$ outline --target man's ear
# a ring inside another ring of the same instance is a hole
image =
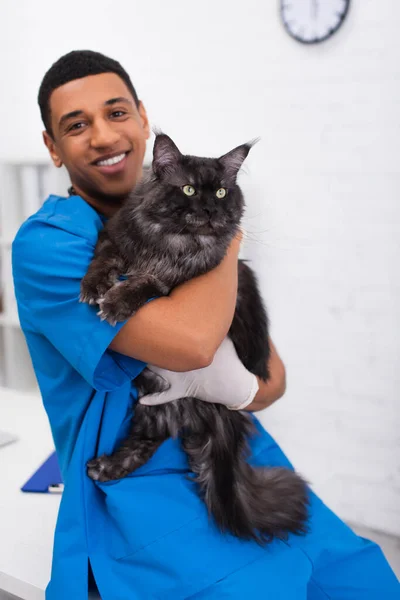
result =
[[[146,139],[149,139],[150,135],[150,129],[149,122],[146,111],[142,102],[140,100],[139,104],[138,111],[142,121],[142,126],[146,136]]]
[[[58,168],[62,167],[62,161],[58,153],[55,142],[54,141],[47,131],[43,131],[43,140],[48,150],[52,160],[55,166]]]

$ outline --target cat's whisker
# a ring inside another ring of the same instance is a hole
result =
[[[183,226],[180,231],[179,231],[177,235],[180,235],[185,228],[186,226],[187,225],[183,225]]]
[[[266,233],[269,234],[272,232],[272,229],[268,229],[256,231],[257,230],[250,230],[243,228],[242,228],[244,236],[245,237],[250,238],[261,235]]]
[[[242,221],[248,220],[251,219],[258,218],[264,214],[266,214],[261,212],[254,215],[253,214],[251,215],[246,214],[242,217]]]
[[[245,230],[243,230],[243,239],[251,243],[255,243],[261,245],[262,245],[268,248],[277,248],[278,246],[274,243],[271,241],[265,241],[252,236],[250,233]]]
[[[249,242],[252,243],[258,244],[263,246],[267,248],[276,248],[276,246],[271,243],[261,242],[263,241],[258,240],[254,240],[250,239]]]
[[[243,230],[246,231],[250,234],[258,234],[269,233],[273,231],[272,228],[266,228],[268,229],[260,230]]]

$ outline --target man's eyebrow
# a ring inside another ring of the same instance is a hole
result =
[[[133,104],[132,101],[127,98],[123,97],[117,97],[107,100],[104,104],[107,106],[122,102],[131,105]]]
[[[67,121],[72,118],[83,115],[83,111],[81,110],[76,110],[74,111],[73,111],[63,115],[60,119],[59,124],[60,129],[62,125]]]

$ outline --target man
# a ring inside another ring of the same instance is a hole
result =
[[[265,548],[219,533],[208,516],[188,471],[188,463],[176,439],[165,442],[147,464],[129,478],[107,483],[94,483],[86,475],[86,461],[103,453],[111,453],[128,431],[132,407],[137,397],[133,380],[147,363],[170,372],[191,371],[204,391],[204,400],[216,384],[225,383],[226,396],[214,398],[234,409],[261,410],[282,395],[285,387],[285,370],[274,346],[270,363],[272,379],[267,385],[248,373],[224,342],[233,316],[237,289],[237,261],[240,239],[235,239],[219,267],[174,289],[169,297],[151,300],[130,319],[113,327],[97,318],[95,308],[79,302],[80,282],[91,260],[99,231],[107,218],[120,207],[140,177],[149,127],[146,111],[122,65],[98,53],[80,50],[61,57],[47,72],[39,90],[39,103],[45,128],[44,141],[56,167],[66,166],[72,183],[69,199],[51,196],[37,213],[23,224],[13,244],[13,274],[21,324],[26,338],[51,426],[65,484],[55,538],[52,576],[47,591],[48,600],[87,599],[89,563],[103,600],[260,598],[279,599],[399,599],[400,587],[377,545],[356,536],[310,491],[310,533],[304,537],[290,536],[287,542],[275,541]],[[291,466],[281,450],[254,417],[260,435],[250,440],[253,464]],[[239,373],[240,385],[232,387],[229,379],[232,372]]]

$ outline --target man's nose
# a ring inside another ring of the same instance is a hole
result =
[[[105,120],[101,119],[93,123],[92,130],[91,143],[92,147],[99,148],[107,148],[112,146],[116,144],[119,140],[120,136],[118,132]]]

